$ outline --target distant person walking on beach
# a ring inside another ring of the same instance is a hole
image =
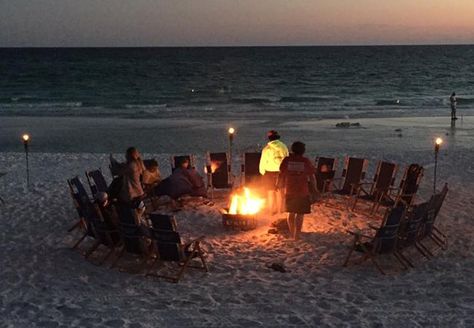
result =
[[[298,141],[292,144],[291,149],[291,154],[284,159],[280,167],[280,173],[278,181],[278,188],[284,188],[286,212],[289,212],[288,219],[288,224],[290,235],[293,239],[298,240],[302,229],[304,214],[311,213],[311,208],[310,189],[316,189],[315,174],[316,170],[309,159],[303,156],[305,152],[305,144]]]
[[[279,173],[281,162],[282,164],[283,159],[289,155],[288,148],[284,143],[280,141],[280,136],[276,130],[272,130],[267,133],[267,136],[269,141],[263,149],[259,165],[259,173],[263,176],[262,183],[267,193],[267,206],[271,214],[275,214],[281,210],[282,206],[282,196],[276,189],[276,185]]]
[[[457,118],[456,114],[457,104],[456,94],[457,93],[453,92],[450,97],[451,113],[451,120],[456,120]]]

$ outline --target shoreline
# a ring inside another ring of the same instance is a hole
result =
[[[225,121],[221,119],[212,120],[202,119],[133,119],[113,118],[99,119],[95,118],[47,117],[9,117],[0,119],[0,152],[23,152],[23,146],[19,139],[22,134],[28,133],[32,136],[30,152],[71,153],[120,153],[130,145],[135,145],[144,152],[155,153],[204,153],[208,151],[224,151],[228,148],[227,129],[231,126],[237,130],[234,143],[236,152],[254,151],[262,148],[265,143],[265,132],[271,129],[277,129],[286,143],[301,140],[306,143],[309,152],[328,153],[340,150],[340,138],[351,145],[354,150],[361,153],[368,142],[375,142],[375,146],[395,153],[401,149],[399,145],[406,144],[406,138],[411,138],[410,146],[422,148],[429,145],[433,136],[442,136],[454,142],[460,147],[470,149],[474,147],[474,116],[465,116],[456,122],[456,127],[451,127],[449,117],[416,117],[341,119],[324,119],[276,121],[260,119],[250,120],[241,119]],[[334,125],[341,122],[361,123],[361,127],[338,128]],[[386,147],[377,144],[381,142],[386,142]]]

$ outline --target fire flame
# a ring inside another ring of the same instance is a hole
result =
[[[221,166],[221,162],[213,161],[212,161],[210,166],[211,168],[211,173],[215,173],[219,168]]]
[[[263,207],[265,200],[260,198],[256,196],[251,193],[250,189],[243,187],[243,193],[239,194],[233,194],[232,196],[230,205],[228,213],[231,214],[237,214],[250,215],[258,213]]]

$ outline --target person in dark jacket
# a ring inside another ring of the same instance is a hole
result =
[[[198,173],[195,168],[189,168],[189,159],[183,158],[171,175],[160,183],[155,189],[155,194],[159,196],[162,195],[166,195],[174,199],[178,198],[185,195],[207,197],[207,193],[203,178]]]

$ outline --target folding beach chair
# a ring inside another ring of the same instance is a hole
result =
[[[258,183],[261,176],[259,171],[259,167],[261,155],[261,152],[247,152],[242,155],[241,174],[241,185],[248,185]]]
[[[315,174],[317,191],[322,194],[326,193],[335,176],[337,166],[337,162],[336,158],[320,157],[315,158],[316,168],[316,172]]]
[[[95,239],[93,244],[84,254],[86,259],[100,247],[98,246],[105,246],[108,250],[104,257],[99,261],[99,266],[103,263],[114,253],[121,244],[118,231],[115,227],[110,226],[104,219],[102,215],[100,210],[96,204],[89,203],[88,210],[86,214],[85,219],[88,224],[89,229],[92,230],[87,234]]]
[[[347,266],[354,251],[357,251],[363,254],[359,262],[361,262],[370,259],[377,269],[383,274],[385,273],[377,261],[377,257],[384,255],[389,255],[394,256],[404,269],[408,269],[403,260],[399,255],[397,251],[398,235],[401,222],[405,214],[405,206],[399,206],[387,210],[380,228],[369,226],[377,232],[372,236],[365,235],[359,232],[347,231],[350,234],[354,236],[353,244],[347,256],[343,266]]]
[[[172,173],[176,168],[177,168],[182,161],[183,159],[187,159],[189,162],[189,166],[190,168],[194,168],[196,163],[195,156],[190,154],[186,155],[181,155],[171,156],[170,160]]]
[[[393,186],[398,169],[398,165],[393,163],[382,161],[378,161],[377,168],[372,182],[362,182],[356,185],[356,193],[352,209],[354,210],[359,199],[367,200],[373,202],[371,213],[376,212],[380,206],[380,202],[387,198],[390,190]]]
[[[107,192],[108,190],[108,186],[104,176],[103,175],[101,169],[96,169],[98,170],[86,171],[85,173],[91,192],[93,196],[94,197],[97,193],[102,192]]]
[[[148,259],[153,255],[146,242],[147,235],[146,232],[146,227],[141,225],[136,215],[136,210],[125,204],[116,204],[116,208],[119,219],[119,232],[122,244],[119,250],[117,251],[117,255],[110,267],[112,268],[116,266],[117,262],[122,258],[125,253],[131,254],[139,257],[143,269],[145,267]]]
[[[211,198],[213,198],[214,189],[227,189],[232,188],[231,166],[228,160],[228,154],[224,152],[220,153],[211,153],[207,152],[207,162],[206,166],[207,178],[207,188],[211,190]]]
[[[397,252],[402,259],[411,267],[414,267],[413,262],[408,259],[405,255],[404,252],[408,249],[413,247],[421,253],[425,257],[429,258],[426,252],[421,248],[417,245],[418,237],[423,221],[427,214],[429,207],[429,202],[425,202],[413,206],[409,209],[400,229],[399,232],[397,248]]]
[[[205,238],[203,236],[183,245],[179,232],[168,229],[160,229],[150,228],[149,231],[150,236],[156,248],[156,251],[158,255],[154,262],[150,266],[146,275],[149,276],[155,276],[169,280],[177,284],[185,272],[187,268],[192,268],[201,269],[208,273],[208,267],[204,257],[204,253],[200,246],[200,242]],[[162,263],[165,262],[170,262],[175,263],[180,267],[177,274],[171,276],[169,275],[162,275],[153,271],[155,265],[158,261]],[[201,263],[201,266],[190,266],[192,259],[199,259]]]
[[[401,180],[398,188],[390,188],[390,192],[384,198],[380,203],[385,206],[392,206],[396,205],[401,202],[406,206],[410,206],[414,203],[418,189],[422,179],[424,171],[423,167],[417,164],[410,164],[405,170],[404,174]]]
[[[78,176],[67,180],[71,196],[75,207],[79,217],[79,219],[72,227],[68,229],[68,233],[78,228],[82,225],[84,217],[84,209],[86,205],[90,200],[89,196]]]
[[[357,187],[364,178],[367,171],[368,164],[368,160],[366,159],[345,156],[344,165],[341,178],[332,179],[334,180],[340,180],[341,182],[340,186],[335,190],[331,190],[333,194],[339,195],[343,195],[352,196],[357,189]]]
[[[446,183],[441,192],[436,194],[432,196],[429,202],[428,209],[425,216],[418,234],[417,245],[420,248],[429,256],[433,256],[432,252],[428,248],[424,243],[428,238],[434,242],[437,245],[443,249],[447,249],[448,241],[447,236],[442,232],[435,225],[436,219],[443,204],[448,191],[448,187]]]
[[[150,213],[149,220],[151,221],[152,227],[152,228],[156,230],[160,230],[177,231],[177,223],[175,217],[171,215],[161,214],[157,212],[152,212],[154,213]]]

